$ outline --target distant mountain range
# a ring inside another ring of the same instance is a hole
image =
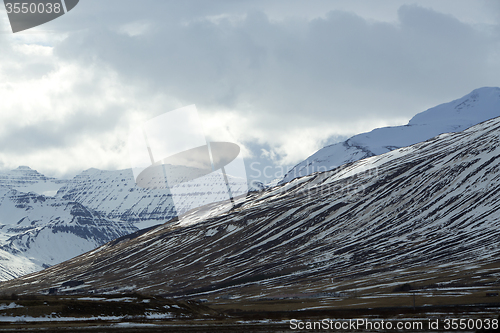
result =
[[[216,213],[217,206],[208,207],[215,213],[199,220],[194,212],[180,221],[123,237],[70,260],[42,271],[0,284],[2,290],[21,293],[46,292],[51,288],[64,289],[63,282],[81,281],[80,290],[97,292],[127,287],[141,292],[170,295],[225,295],[229,293],[243,297],[262,297],[285,294],[392,288],[408,281],[431,285],[482,285],[496,283],[500,278],[498,260],[500,246],[500,118],[494,118],[458,133],[442,134],[424,142],[344,165],[332,171],[310,175],[241,199],[232,211],[221,214]]]
[[[88,169],[70,180],[63,180],[47,177],[28,167],[22,166],[9,172],[0,173],[0,280],[7,280],[51,266],[93,249],[116,238],[127,235],[141,229],[165,223],[178,216],[178,211],[186,211],[185,207],[191,207],[191,200],[200,200],[187,195],[183,206],[175,206],[170,193],[165,190],[144,189],[135,185],[132,170],[105,171],[96,169]],[[219,190],[212,190],[210,195],[223,197],[227,192],[222,193],[219,186]],[[233,190],[242,183],[235,180]],[[231,185],[233,178],[227,176]]]
[[[358,134],[345,141],[324,147],[291,169],[279,183],[283,184],[296,178],[314,173],[333,169],[344,164],[360,160],[368,157],[382,154],[396,149],[424,141],[442,133],[458,132],[484,121],[500,116],[500,87],[483,87],[475,90],[461,98],[432,108],[418,114],[411,119],[407,125],[402,126],[379,128],[367,133]]]
[[[164,223],[178,216],[179,212],[185,213],[193,200],[200,200],[196,197],[190,197],[189,192],[185,196],[184,203],[176,206],[169,191],[162,189],[145,189],[136,185],[131,169],[112,171],[107,171],[95,169],[89,169],[76,176],[57,192],[56,197],[77,202],[98,212],[107,218],[130,222],[140,229]],[[211,189],[210,195],[219,195],[222,199],[227,192],[226,187]],[[232,182],[232,178],[228,175],[229,183],[235,188],[240,184],[239,180]],[[212,175],[207,175],[205,179],[211,184],[210,176],[214,177],[213,183],[219,180]],[[182,187],[185,183],[175,186]]]

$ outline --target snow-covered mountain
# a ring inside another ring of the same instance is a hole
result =
[[[235,208],[223,214],[205,214],[201,220],[195,211],[180,221],[116,240],[94,250],[40,272],[2,283],[0,289],[11,292],[43,292],[74,280],[83,281],[82,290],[99,291],[127,286],[139,291],[172,295],[219,294],[235,293],[245,297],[265,297],[269,295],[322,292],[333,292],[341,290],[379,290],[414,281],[422,285],[481,285],[495,283],[500,279],[499,253],[500,249],[500,118],[495,118],[458,133],[443,134],[427,141],[342,166],[332,171],[306,176],[239,200]]]
[[[178,216],[179,212],[185,213],[188,209],[184,207],[192,207],[192,201],[201,199],[197,197],[192,197],[192,193],[199,192],[200,188],[194,189],[189,187],[189,183],[183,183],[172,188],[186,188],[185,201],[175,206],[170,191],[163,189],[145,189],[136,185],[132,169],[127,169],[115,171],[108,171],[96,169],[89,169],[76,176],[57,192],[57,197],[78,202],[85,206],[95,210],[108,218],[131,222],[141,229],[164,223]],[[224,200],[224,196],[228,196],[226,186],[210,186],[221,181],[214,174],[205,176],[206,185],[201,188],[210,191],[210,196]],[[234,195],[247,192],[246,180],[243,180],[243,189],[241,180],[228,176],[229,181]]]
[[[53,196],[60,188],[66,184],[67,180],[63,180],[45,176],[37,171],[27,166],[20,166],[17,168],[7,172],[0,172],[0,186],[15,189],[24,192],[35,192],[44,195]]]
[[[78,202],[85,206],[95,210],[99,212],[106,217],[138,224],[139,228],[143,228],[159,224],[166,222],[176,216],[176,211],[168,192],[164,190],[156,190],[144,189],[136,186],[133,174],[131,169],[112,171],[93,169],[86,170],[69,181],[67,185],[59,190],[56,197]]]
[[[448,103],[442,104],[415,115],[407,125],[402,126],[379,128],[367,133],[358,134],[345,141],[324,147],[297,165],[288,172],[280,183],[285,183],[295,178],[311,174],[315,172],[331,170],[343,164],[356,161],[424,141],[442,133],[457,132],[484,121],[500,116],[500,88],[483,87],[475,90],[463,97]]]
[[[0,186],[0,280],[7,280],[51,266],[93,249],[115,238],[134,232],[138,229],[130,223],[115,221],[104,218],[97,213],[75,202],[42,195],[32,192],[26,193],[18,191],[7,186]],[[33,180],[30,185],[37,183]]]
[[[163,189],[151,190],[136,186],[131,169],[112,171],[89,169],[70,180],[60,180],[48,177],[28,167],[22,166],[14,170],[0,173],[0,280],[9,279],[48,267],[93,249],[111,240],[134,232],[140,229],[164,223],[177,216],[179,211],[188,211],[193,201],[200,198],[192,198],[190,185],[184,183],[179,186],[186,190],[185,199],[176,207],[168,190]],[[204,178],[208,183],[205,187],[211,189],[210,197],[222,200],[227,193],[226,183],[218,185],[218,191],[210,188],[221,179],[210,179],[218,175],[210,175]],[[246,180],[241,190],[242,181],[229,176],[229,181],[235,193],[246,191]],[[57,194],[54,198],[41,193]]]

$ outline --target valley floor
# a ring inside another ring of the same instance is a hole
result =
[[[0,331],[16,332],[37,331],[60,332],[205,332],[296,332],[339,331],[332,328],[324,329],[327,322],[331,325],[340,322],[366,320],[376,327],[361,326],[356,329],[347,328],[340,331],[379,332],[426,331],[462,331],[477,332],[479,328],[498,323],[500,308],[500,296],[490,287],[486,293],[481,287],[471,294],[459,288],[416,293],[414,307],[412,293],[403,291],[377,295],[339,295],[335,297],[279,297],[272,299],[253,299],[184,300],[134,294],[112,295],[62,295],[30,296],[4,295],[0,301]],[[380,329],[382,321],[394,326],[399,323],[418,325],[408,330]],[[451,329],[452,319],[457,319],[470,326],[465,329]],[[306,329],[314,323],[322,323],[322,329]],[[438,322],[438,329],[427,329],[431,322]]]

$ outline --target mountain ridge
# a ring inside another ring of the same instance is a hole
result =
[[[469,127],[490,119],[500,116],[500,87],[482,87],[474,90],[470,93],[458,99],[439,105],[417,114],[406,125],[378,128],[366,133],[358,134],[342,142],[326,146],[293,167],[283,178],[279,183],[285,183],[295,178],[316,172],[331,170],[341,165],[384,153],[429,139],[443,133],[456,132],[464,130]]]

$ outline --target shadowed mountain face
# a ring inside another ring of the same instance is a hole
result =
[[[389,286],[411,279],[429,280],[438,278],[457,281],[464,271],[476,284],[499,278],[498,259],[500,243],[500,118],[495,118],[458,133],[444,134],[422,143],[342,166],[332,171],[299,178],[291,182],[239,200],[235,209],[220,215],[216,214],[217,206],[212,206],[213,214],[199,220],[194,212],[180,221],[116,241],[40,272],[2,283],[2,290],[20,292],[42,292],[71,280],[84,281],[83,289],[100,291],[108,289],[127,287],[140,291],[169,294],[222,293],[238,293],[243,296],[267,295],[283,293],[337,290],[348,281],[356,281],[356,288],[370,288],[374,286]]]
[[[33,192],[26,193],[0,186],[0,280],[11,279],[56,264],[93,249],[120,236],[126,235],[137,230],[132,224],[108,219],[78,203],[38,194]]]

